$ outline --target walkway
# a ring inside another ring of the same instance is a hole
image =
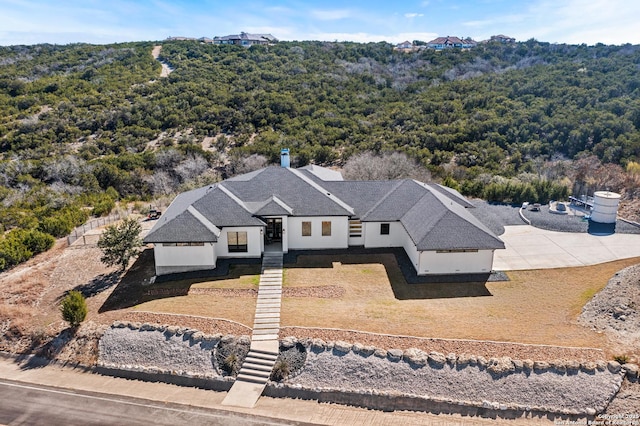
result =
[[[505,242],[506,250],[495,250],[493,269],[499,271],[537,269],[545,269],[565,267],[575,267],[591,265],[613,261],[626,258],[640,257],[640,234],[615,234],[603,236],[597,236],[586,233],[572,233],[549,231],[527,225],[517,225],[515,226],[505,226],[505,232],[499,237]]]
[[[282,251],[265,251],[263,260],[250,350],[240,370],[235,382],[223,402],[226,405],[250,408],[254,407],[263,392],[279,353],[279,342],[278,337],[280,322],[281,294],[282,296],[283,255]]]

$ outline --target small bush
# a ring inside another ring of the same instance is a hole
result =
[[[621,355],[615,355],[613,358],[615,361],[621,364],[625,364],[629,361],[629,357],[627,355],[623,354]]]
[[[219,342],[213,353],[217,370],[224,376],[236,376],[238,373],[250,349],[250,341],[242,341],[239,339],[234,337],[230,337]]]
[[[235,353],[231,353],[225,358],[222,366],[225,371],[229,375],[233,376],[237,375],[241,367],[239,360],[239,358]]]
[[[99,217],[109,215],[115,207],[115,202],[112,198],[108,197],[104,197],[104,198],[94,204],[92,211],[92,215]]]
[[[88,311],[85,298],[79,291],[71,290],[63,300],[60,307],[63,319],[69,323],[71,327],[75,327],[79,326],[81,322],[85,320]]]

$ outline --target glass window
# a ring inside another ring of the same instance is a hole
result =
[[[311,236],[311,222],[309,221],[303,221],[302,224],[302,236]]]
[[[235,252],[248,252],[247,235],[247,231],[242,231],[240,232],[227,232],[228,250],[230,253]]]
[[[331,221],[322,221],[322,236],[331,236]]]
[[[388,223],[381,223],[380,228],[380,234],[383,235],[389,235],[390,233],[390,224]]]

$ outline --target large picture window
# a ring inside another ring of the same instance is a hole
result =
[[[311,222],[309,221],[303,221],[302,224],[302,236],[311,236]]]
[[[381,223],[380,226],[380,234],[383,235],[389,235],[390,233],[390,224],[388,223]]]
[[[228,251],[231,253],[246,252],[248,251],[247,238],[247,231],[241,231],[239,232],[227,232]]]
[[[331,236],[331,221],[322,221],[322,236]]]

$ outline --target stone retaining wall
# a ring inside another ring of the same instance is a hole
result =
[[[300,339],[307,350],[306,362],[301,372],[282,383],[270,383],[265,391],[268,396],[313,399],[380,409],[452,412],[470,415],[497,413],[506,418],[528,416],[538,413],[553,413],[560,416],[589,417],[603,411],[619,390],[625,375],[632,381],[638,381],[638,367],[630,364],[621,365],[614,361],[580,362],[561,360],[550,363],[530,360],[514,360],[506,357],[486,359],[472,355],[459,354],[425,353],[417,349],[389,350],[345,342],[327,342],[317,339]],[[116,322],[104,334],[99,345],[98,371],[108,374],[138,379],[161,381],[218,390],[227,390],[233,379],[221,375],[216,368],[213,351],[218,343],[229,336],[208,336],[198,331],[178,327]],[[289,346],[298,342],[296,338],[285,339]]]

